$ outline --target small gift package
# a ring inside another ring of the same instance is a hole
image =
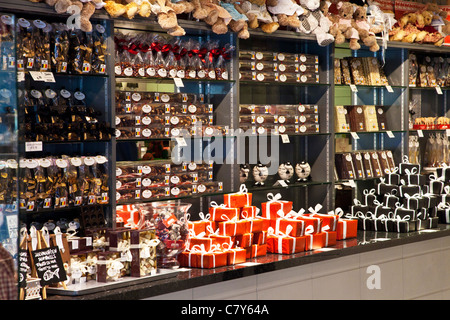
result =
[[[133,277],[138,277],[156,274],[157,268],[157,263],[156,248],[160,241],[160,240],[156,238],[155,230],[151,229],[142,229],[138,230],[130,230],[130,250],[132,257],[131,265],[130,270],[130,275]]]
[[[385,193],[383,197],[383,200],[384,206],[392,208],[396,206],[394,205],[401,200],[400,199],[396,194],[398,193],[395,191],[391,193]]]
[[[260,211],[260,209],[258,207],[254,206],[245,206],[241,208],[240,214],[240,218],[246,218],[255,217]]]
[[[272,219],[277,217],[278,210],[282,210],[285,214],[289,213],[292,209],[293,205],[292,201],[281,200],[281,196],[279,193],[275,195],[274,195],[270,192],[267,196],[268,201],[266,202],[261,203],[262,213],[262,217],[265,218]]]
[[[413,164],[409,162],[409,157],[406,155],[405,155],[402,162],[399,165],[399,174],[402,175],[406,174],[406,170],[407,168],[410,172],[415,168],[419,174],[421,170],[421,168],[420,164]]]
[[[400,180],[399,191],[399,197],[405,197],[405,194],[413,195],[416,194],[420,194],[421,190],[421,187],[418,185],[408,185],[404,179],[402,179]]]
[[[439,223],[444,224],[450,224],[450,204],[441,202],[441,203],[438,204],[436,212],[439,219]]]
[[[237,247],[233,248],[226,246],[222,250],[227,253],[227,265],[233,265],[241,263],[244,263],[246,260],[247,251],[245,248],[241,248]]]
[[[405,174],[401,175],[401,179],[405,180],[406,184],[411,185],[419,185],[421,186],[426,184],[426,176],[421,174],[418,171],[417,167],[415,167],[410,170],[408,169],[404,169]]]
[[[287,227],[286,233],[282,232],[276,232],[273,228],[269,228],[268,233],[267,247],[267,251],[271,253],[286,254],[293,254],[299,252],[305,251],[305,241],[306,237],[302,236],[301,237],[291,236],[290,233],[292,231],[292,227]]]
[[[339,216],[339,220],[337,222],[337,229],[336,227],[337,234],[336,239],[338,240],[342,240],[351,238],[355,238],[357,235],[358,223],[357,219],[353,217],[349,214],[344,215],[344,211],[340,208],[336,208],[334,212],[336,214]]]
[[[337,235],[337,231],[331,231],[329,230],[329,226],[325,226],[324,228],[323,226],[321,233],[323,237],[323,247],[328,247],[336,245]]]
[[[450,202],[450,185],[446,185],[443,190],[443,194],[442,192],[440,202],[445,202],[443,203]]]
[[[392,208],[384,205],[383,203],[378,202],[378,200],[375,200],[374,205],[372,206],[370,211],[373,212],[374,216],[377,217],[381,215],[387,215],[391,210],[392,212]],[[395,204],[394,205],[395,207]]]
[[[213,200],[210,204],[209,212],[210,216],[210,220],[219,222],[221,221],[225,221],[228,219],[226,218],[231,219],[238,218],[240,212],[239,208],[230,208],[228,207],[224,204],[219,205],[214,201]]]
[[[398,185],[400,182],[400,174],[398,174],[398,167],[393,168],[395,169],[386,169],[385,172],[385,180],[387,184],[394,185]]]
[[[274,229],[276,233],[281,232],[285,234],[289,228],[290,231],[290,235],[297,237],[303,236],[304,231],[305,227],[305,221],[297,219],[295,218],[297,217],[295,212],[286,214],[280,209],[277,214],[278,214],[278,218],[275,219],[271,219],[270,227]]]
[[[254,234],[252,233],[243,233],[245,234],[237,235],[234,238],[234,242],[235,242],[237,247],[241,247],[243,248],[251,246],[254,242],[253,240]]]
[[[70,255],[69,266],[67,270],[67,276],[70,278],[69,283],[73,284],[77,284],[86,282],[92,280],[96,280],[97,274],[97,251],[87,251],[85,252],[79,252],[75,254]]]
[[[408,209],[418,210],[421,204],[423,203],[422,198],[419,193],[411,195],[405,192],[403,200],[403,205]]]
[[[126,273],[123,275],[129,275],[130,268],[132,259],[132,255],[130,249],[130,239],[131,229],[125,229],[118,230],[113,230],[109,231],[109,242],[108,251],[117,252],[120,254],[121,260],[123,266],[122,270],[126,270]]]
[[[250,247],[245,248],[246,250],[246,257],[247,259],[254,258],[261,256],[263,256],[267,254],[267,244],[257,245],[258,244],[254,244]]]
[[[400,194],[399,193],[399,186],[397,185],[387,184],[385,178],[379,178],[379,181],[375,183],[376,194],[381,196],[387,193],[393,194],[394,193]]]
[[[407,215],[403,216],[396,215],[393,220],[394,222],[394,231],[400,233],[407,233],[412,231],[416,231],[416,221],[411,219],[411,216]]]
[[[209,269],[224,266],[226,266],[228,262],[228,255],[226,251],[221,250],[219,246],[214,246],[209,250],[207,250],[203,247],[201,245],[199,250],[195,252],[196,260],[197,260],[196,265],[197,268]],[[193,247],[193,250],[196,250],[197,247]]]
[[[322,227],[323,219],[320,217],[314,216],[311,214],[304,214],[300,211],[302,211],[301,209],[295,218],[298,220],[304,221],[304,231],[309,230],[310,233],[319,233]]]
[[[374,189],[364,189],[363,192],[363,202],[366,206],[370,206],[373,205],[375,200],[377,200],[376,194],[376,190]]]
[[[372,231],[375,229],[374,225],[376,216],[371,211],[367,211],[365,214],[361,212],[357,212],[356,214],[358,218],[358,230],[368,231]]]
[[[313,227],[309,226],[305,232],[305,251],[315,250],[316,249],[323,248],[324,246],[324,237],[323,233],[319,232],[313,232],[315,231]]]
[[[443,193],[445,185],[443,181],[443,178],[441,177],[438,178],[435,174],[430,174],[429,177],[429,191],[431,194],[440,195]]]
[[[356,218],[356,214],[359,212],[363,213],[364,214],[368,212],[371,208],[369,206],[365,205],[364,205],[357,199],[353,199],[353,203],[355,203],[350,207],[351,215]]]
[[[396,217],[398,216],[402,218],[405,216],[409,216],[411,220],[416,220],[417,218],[417,210],[415,209],[411,209],[404,206],[403,204],[397,203],[395,208],[394,211],[394,217]]]
[[[201,232],[197,234],[196,235],[194,229],[189,229],[189,235],[190,235],[186,243],[186,248],[190,250],[193,246],[199,245],[203,245],[204,246],[206,250],[210,250],[211,246],[213,245],[217,245],[217,242],[215,238],[207,236],[206,232]]]
[[[181,267],[188,267],[195,268],[197,267],[196,250],[191,248],[186,248],[184,252],[179,253],[177,259]]]
[[[206,214],[206,216],[203,212],[199,212],[199,216],[200,220],[194,221],[190,221],[190,213],[187,213],[187,220],[188,228],[189,230],[193,230],[195,234],[198,234],[202,232],[206,232],[206,228],[208,225],[212,227],[213,227],[214,221],[210,220],[210,214]]]
[[[88,236],[84,237],[81,237],[75,236],[76,232],[73,229],[69,228],[66,233],[66,238],[70,253],[75,253],[81,251],[85,251],[92,250],[93,248],[93,242],[92,237]]]
[[[313,208],[314,207],[309,207],[308,209],[309,213],[308,216],[322,219],[322,225],[321,223],[322,230],[325,228],[330,231],[336,231],[339,218],[339,215],[337,214],[333,211],[328,212],[328,214],[322,214],[318,212],[322,209],[322,205],[318,204]]]
[[[435,209],[441,201],[440,200],[438,195],[432,194],[428,192],[426,193],[422,190],[421,194],[422,202],[421,207],[423,207],[429,209]],[[445,192],[445,187],[444,190]]]
[[[394,215],[393,211],[390,211],[387,215],[385,214],[379,216],[375,218],[374,225],[375,232],[376,231],[382,231],[386,232],[393,231],[392,229],[393,227],[387,222],[390,221],[392,222]]]
[[[214,230],[208,226],[207,229],[209,233],[208,236],[209,237],[214,239],[216,245],[220,246],[218,247],[222,247],[225,245],[230,245],[233,243],[232,238],[231,236],[220,234],[219,228],[214,231]]]
[[[230,219],[226,216],[225,216],[221,218],[225,221],[218,222],[217,224],[219,231],[221,235],[230,236],[232,237],[237,235],[241,235],[247,232],[248,226],[249,221],[245,220],[239,220],[237,215],[234,218]]]
[[[450,181],[450,166],[447,166],[446,163],[443,163],[443,167],[437,168],[436,169],[436,175],[440,178],[441,178],[444,183],[449,183]]]
[[[266,244],[267,242],[267,230],[266,232],[265,230],[260,232],[254,233],[253,238],[253,244],[257,244],[259,245]]]
[[[416,230],[418,231],[428,229],[437,228],[439,221],[439,217],[432,217],[428,215],[427,210],[422,210],[424,211],[420,211],[417,215],[416,226]]]
[[[256,214],[257,215],[250,214],[246,211],[242,212],[241,213],[241,220],[243,221],[247,221],[247,227],[246,232],[249,233],[255,233],[260,232],[264,230],[267,230],[268,226],[268,225],[265,220]],[[259,208],[257,208],[257,213],[259,213]]]
[[[251,206],[252,204],[252,193],[248,193],[248,191],[245,185],[241,184],[239,192],[230,194],[225,194],[224,197],[224,203],[227,207],[234,208],[241,208],[247,206]]]

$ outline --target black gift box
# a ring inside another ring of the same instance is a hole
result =
[[[391,207],[389,207],[381,205],[377,205],[379,206],[373,206],[370,210],[374,215],[375,217],[379,217],[383,215],[386,216],[390,215],[388,214],[394,211],[393,210]]]
[[[431,216],[429,214],[429,209],[422,207],[421,207],[415,211],[417,211],[417,219],[425,220],[426,219]]]
[[[421,187],[417,185],[400,185],[399,188],[399,196],[401,197],[405,197],[405,194],[413,195],[416,194],[420,194],[421,192]]]
[[[428,229],[437,228],[439,220],[439,218],[437,217],[431,217],[423,220],[421,219],[416,220],[416,231]]]
[[[374,224],[374,231],[382,231],[389,232],[389,228],[388,219],[375,219]]]
[[[409,196],[409,194],[405,194],[405,197],[403,197],[403,204],[405,208],[412,209],[416,210],[420,208],[420,204],[422,203],[422,198],[415,197],[413,196]]]
[[[362,191],[364,192],[363,193],[364,203],[366,206],[370,206],[374,205],[374,201],[378,200],[375,194],[376,190],[375,189],[371,189],[371,190],[366,189]]]
[[[444,224],[450,224],[450,208],[446,209],[441,209],[437,208],[436,211],[437,216],[439,219],[439,223]]]
[[[431,194],[427,193],[423,193],[422,196],[422,200],[423,202],[421,206],[427,208],[433,208],[437,206],[439,202],[439,200],[438,196]]]
[[[388,184],[395,185],[399,185],[400,183],[401,176],[397,173],[388,173],[386,174],[385,175],[385,182]]]
[[[407,216],[409,216],[409,220],[416,220],[417,218],[417,211],[413,209],[409,209],[404,207],[396,207],[394,211],[394,217],[398,217],[402,219]]]
[[[400,198],[395,195],[391,194],[384,194],[383,199],[384,206],[394,208],[396,203],[400,201]]]
[[[404,180],[407,185],[417,185],[422,186],[426,184],[427,182],[427,176],[420,174],[403,174],[405,175],[401,175],[401,180]]]
[[[395,220],[394,223],[394,227],[397,233],[406,233],[414,231],[416,231],[416,221],[414,220]]]
[[[404,170],[408,170],[410,172],[414,171],[412,170],[417,170],[417,172],[420,172],[421,168],[420,164],[412,164],[408,162],[403,162],[399,164],[399,174],[401,175],[406,174],[406,171]]]
[[[358,228],[359,230],[368,231],[374,231],[374,224],[375,220],[370,217],[360,217],[358,220]]]
[[[359,211],[360,212],[364,215],[370,210],[370,207],[362,204],[355,204],[350,207],[350,211],[352,216],[357,216]]]
[[[444,168],[437,168],[436,171],[436,176],[443,179],[441,180],[445,183],[446,183],[450,182],[450,167],[446,167]]]
[[[429,191],[431,194],[440,195],[441,195],[444,190],[444,182],[437,180],[431,180],[429,183]]]
[[[444,193],[446,194],[442,194],[441,197],[441,202],[446,203],[448,203],[446,202],[450,203],[450,194]],[[444,191],[446,192],[448,191],[445,191],[446,186],[445,188],[444,186]]]
[[[397,185],[393,185],[387,184],[383,182],[378,182],[376,185],[377,194],[379,195],[383,195],[388,193],[391,194],[399,194],[399,186]]]

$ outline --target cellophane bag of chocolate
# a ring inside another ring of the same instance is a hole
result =
[[[14,22],[12,16],[8,15],[0,15],[0,44],[1,66],[0,70],[6,71],[7,70],[14,70],[15,66],[14,41],[13,43],[14,38],[13,34]]]
[[[33,21],[33,37],[35,53],[35,61],[34,70],[44,72],[51,70],[51,49],[50,49],[52,33],[52,25],[45,22],[38,19]]]
[[[93,44],[92,51],[93,49],[92,56],[92,61],[91,66],[93,74],[106,74],[106,64],[107,48],[105,30],[104,26],[100,24],[96,24],[93,29],[92,36]]]
[[[31,22],[23,18],[19,18],[16,25],[16,45],[17,49],[16,53],[17,59],[17,67],[18,71],[33,70],[34,66],[34,61],[35,55],[33,33],[33,27]]]
[[[52,45],[52,68],[53,72],[58,73],[68,73],[70,43],[69,42],[69,30],[66,25],[62,23],[52,23],[53,30]]]

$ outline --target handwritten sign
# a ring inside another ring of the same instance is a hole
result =
[[[26,250],[20,250],[19,253],[19,287],[21,288],[25,288],[27,283],[26,281],[27,277],[27,273],[29,269],[28,258],[28,251]]]
[[[33,251],[32,252],[33,259],[38,276],[41,280],[41,284],[42,286],[60,282],[65,281],[67,277],[65,271],[63,264],[62,257],[57,246],[47,248]]]

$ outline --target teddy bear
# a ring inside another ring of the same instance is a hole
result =
[[[330,26],[331,24],[329,19],[325,16],[321,10],[320,5],[321,5],[320,0],[300,0],[300,4],[303,8],[305,12],[300,16],[301,26],[299,30],[307,34],[311,33],[315,35],[317,41],[320,46],[326,46],[334,42],[334,37],[329,32]]]
[[[53,7],[57,13],[62,14],[66,13],[75,14],[79,13],[80,15],[79,24],[80,22],[80,29],[85,32],[92,32],[92,25],[90,21],[91,16],[94,14],[96,9],[100,9],[106,4],[101,0],[89,0],[85,1],[73,0],[45,0],[46,4]],[[79,10],[78,12],[72,9],[76,6]]]
[[[255,29],[260,27],[263,32],[269,34],[275,32],[279,27],[279,23],[275,21],[268,11],[266,4],[266,0],[246,0],[241,3],[240,7],[247,17],[248,19],[248,28]]]
[[[166,30],[169,35],[176,36],[181,36],[185,35],[185,30],[179,26],[176,13],[170,6],[170,0],[156,0],[152,7],[152,12],[156,14],[157,16],[158,23],[162,28]]]
[[[321,0],[320,7],[320,9],[329,22],[330,27],[328,32],[334,37],[336,45],[337,44],[341,44],[345,42],[345,37],[339,28],[338,24],[338,20],[334,14],[329,11],[330,6],[331,4],[329,1]]]
[[[238,3],[236,3],[236,0],[223,0],[220,5],[228,11],[232,18],[229,24],[230,29],[238,34],[238,38],[243,39],[248,39],[250,36],[248,29],[248,18]]]
[[[380,48],[378,44],[376,39],[375,34],[382,32],[384,29],[384,27],[380,25],[378,26],[374,26],[369,23],[367,17],[367,5],[362,6],[356,6],[353,16],[354,21],[353,22],[353,26],[358,32],[361,41],[368,47],[370,51],[375,52],[379,50]]]
[[[207,24],[211,26],[212,31],[217,34],[223,34],[227,33],[228,29],[228,24],[232,21],[232,17],[226,9],[219,5],[219,0],[200,0],[200,3],[204,6],[213,8],[209,13],[207,17],[203,19]]]
[[[354,8],[352,3],[340,1],[337,4],[338,13],[336,22],[340,31],[344,35],[345,39],[349,39],[349,49],[356,50],[360,49],[360,45],[358,42],[360,38],[357,30],[353,26],[353,18]]]
[[[294,28],[300,28],[301,24],[299,17],[304,13],[304,9],[294,0],[267,0],[266,2],[268,11],[275,16],[280,26],[284,26]]]

